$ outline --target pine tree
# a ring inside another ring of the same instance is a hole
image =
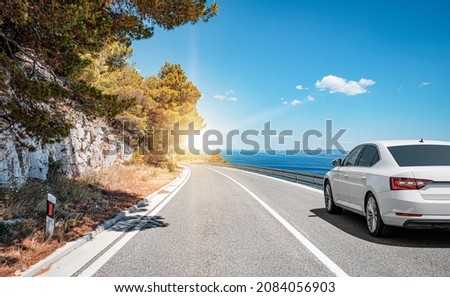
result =
[[[138,110],[144,107],[136,106],[136,96],[119,96],[119,94],[103,92],[85,78],[80,78],[80,72],[88,66],[101,52],[106,45],[116,42],[128,47],[132,40],[152,37],[155,25],[168,29],[187,23],[194,23],[200,20],[207,21],[218,13],[217,3],[207,6],[205,0],[150,1],[136,0],[96,0],[92,1],[84,0],[59,1],[51,0],[38,1],[26,0],[10,0],[0,2],[0,97],[0,118],[11,125],[19,124],[31,135],[35,136],[46,142],[66,136],[69,132],[71,124],[64,114],[67,107],[80,111],[89,116],[113,118],[134,106]],[[124,58],[119,55],[117,60],[112,59],[108,60],[110,69],[123,67]]]

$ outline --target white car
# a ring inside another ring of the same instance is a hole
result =
[[[410,140],[399,140],[395,141],[378,141],[362,144],[353,149],[343,160],[339,159],[333,161],[334,168],[325,175],[324,182],[324,192],[326,211],[335,215],[345,209],[366,217],[367,225],[370,234],[374,236],[387,236],[391,226],[398,226],[408,228],[428,229],[435,228],[450,228],[450,142],[444,141]]]

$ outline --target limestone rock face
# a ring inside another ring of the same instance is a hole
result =
[[[19,187],[25,183],[28,178],[47,179],[50,168],[70,176],[76,176],[84,173],[95,172],[111,166],[117,162],[121,162],[130,158],[132,153],[128,147],[124,152],[124,144],[117,140],[105,123],[100,120],[90,121],[82,114],[72,114],[72,121],[74,125],[68,137],[59,142],[44,145],[35,139],[28,136],[16,126],[12,127],[0,121],[0,186],[10,186]]]
[[[64,110],[64,118],[74,125],[69,136],[59,142],[44,145],[35,138],[29,136],[19,125],[6,121],[0,116],[0,187],[4,186],[21,187],[28,178],[47,179],[49,170],[56,170],[66,175],[73,176],[89,172],[95,172],[108,167],[117,162],[121,162],[130,158],[133,152],[131,148],[127,147],[115,137],[105,122],[98,120],[90,120],[84,115],[71,109],[67,106],[61,106]],[[24,68],[32,68],[37,71],[40,77],[50,81],[55,81],[55,77],[44,64],[38,63],[36,70],[34,62],[24,56],[20,56]],[[4,104],[13,99],[14,93],[10,86],[0,90],[0,102]],[[8,78],[11,74],[0,64],[0,72]],[[63,85],[62,80],[56,77],[56,83]],[[7,79],[4,85],[9,86],[9,80]],[[0,115],[5,112],[2,108]]]

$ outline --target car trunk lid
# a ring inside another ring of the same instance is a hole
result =
[[[419,190],[420,193],[425,200],[446,200],[450,201],[450,166],[443,166],[441,167],[433,166],[425,169],[424,168],[418,169],[413,169],[412,173],[416,179],[430,180],[434,181],[431,183],[426,185],[426,186]]]

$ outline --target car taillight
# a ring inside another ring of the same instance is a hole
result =
[[[423,188],[427,185],[433,182],[432,180],[421,179],[409,178],[395,177],[391,177],[390,180],[390,184],[391,190],[418,190]]]

